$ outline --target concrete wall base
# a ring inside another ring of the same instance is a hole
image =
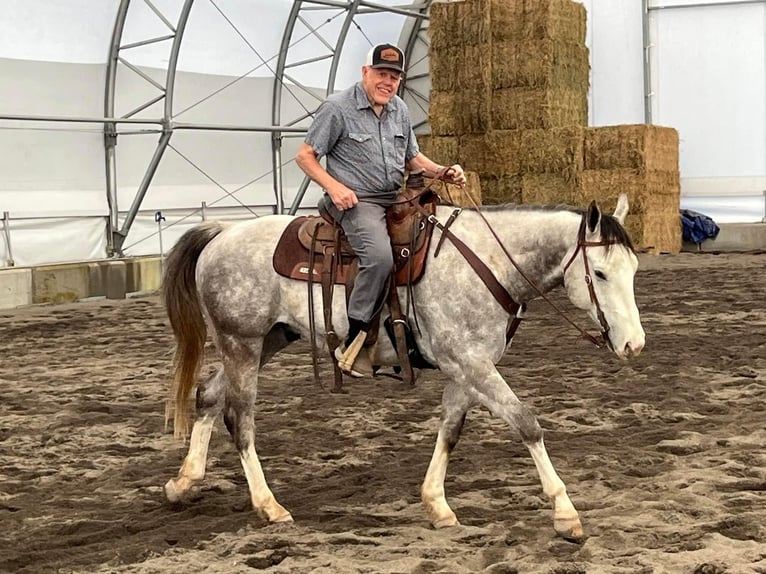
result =
[[[157,291],[161,286],[162,274],[162,262],[160,256],[82,262],[31,267],[0,269],[0,310],[35,304],[71,302],[92,297],[106,297],[112,299],[121,299],[126,297],[128,293]]]
[[[684,242],[682,251],[726,252],[747,251],[766,250],[766,223],[723,223],[719,225],[720,230],[716,238],[707,240],[700,244]]]

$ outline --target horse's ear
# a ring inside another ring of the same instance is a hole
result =
[[[587,212],[586,219],[588,230],[591,234],[596,233],[599,229],[601,214],[600,210],[595,200],[593,200],[590,204]]]
[[[629,211],[629,204],[627,196],[625,193],[621,193],[618,198],[617,205],[614,212],[613,217],[622,225],[624,225],[626,217]]]

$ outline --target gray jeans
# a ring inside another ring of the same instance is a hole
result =
[[[369,202],[361,201],[352,209],[343,211],[338,210],[326,194],[319,202],[342,227],[351,246],[359,258],[359,272],[355,280],[348,306],[348,317],[369,323],[386,282],[393,268],[393,258],[391,244],[386,225],[384,206]]]

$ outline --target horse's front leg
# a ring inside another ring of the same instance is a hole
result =
[[[550,498],[553,508],[554,530],[565,539],[576,540],[583,538],[583,529],[577,512],[567,494],[565,485],[553,467],[543,441],[543,432],[536,418],[526,406],[522,404],[493,365],[486,367],[487,377],[476,377],[473,387],[479,402],[488,408],[490,412],[506,421],[520,436],[532,457],[539,475],[544,493]]]
[[[421,499],[431,522],[435,528],[440,528],[458,525],[458,519],[446,501],[444,484],[449,458],[459,439],[465,420],[466,414],[471,405],[471,399],[458,384],[450,381],[445,388],[442,399],[442,410],[441,423],[432,457],[421,490]]]

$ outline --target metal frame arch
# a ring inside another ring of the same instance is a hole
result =
[[[117,135],[116,122],[111,121],[104,124],[104,134],[107,201],[110,213],[108,221],[107,240],[107,248],[110,255],[114,252],[114,238],[113,234],[119,225],[118,218],[116,160],[116,153]],[[104,112],[105,118],[114,118],[116,79],[120,46],[128,10],[131,0],[121,0],[117,13],[110,43],[107,64],[104,103]]]
[[[126,119],[164,98],[164,111],[160,123],[163,131],[124,221],[120,227],[117,199],[116,148],[117,138],[116,121],[106,122],[104,127],[105,133],[106,174],[108,200],[110,211],[108,238],[109,256],[116,254],[122,256],[122,247],[167,147],[173,132],[172,113],[178,59],[186,25],[195,0],[185,0],[175,26],[148,0],[142,0],[173,33],[167,35],[148,39],[128,45],[121,44],[125,24],[131,5],[131,0],[120,0],[109,50],[105,90],[105,117],[114,118],[115,95],[117,88],[117,69],[120,62],[152,84],[161,89],[163,93],[124,115],[119,119]],[[172,38],[172,43],[166,73],[165,87],[157,85],[154,81],[121,57],[121,51],[151,43],[164,41]],[[146,123],[156,123],[152,120]]]
[[[105,89],[105,115],[104,130],[108,204],[110,212],[108,235],[108,247],[111,255],[122,255],[122,247],[169,143],[175,128],[173,120],[173,103],[178,60],[187,22],[195,0],[185,0],[174,26],[149,0],[142,0],[169,29],[171,34],[125,45],[122,41],[125,25],[132,4],[130,0],[120,0],[109,50]],[[294,66],[332,57],[326,85],[326,95],[334,91],[341,54],[354,19],[359,13],[397,13],[413,19],[404,23],[403,41],[409,68],[413,48],[432,0],[425,0],[406,8],[390,7],[365,0],[295,0],[286,23],[278,57],[272,100],[272,159],[276,212],[284,212],[284,195],[281,167],[283,134],[301,131],[293,125],[312,114],[307,110],[307,115],[283,124],[281,102],[291,40],[302,10],[322,8],[345,10],[344,20],[333,47],[323,41],[330,48],[331,54],[296,63]],[[160,137],[125,219],[120,227],[117,199],[117,175],[116,162],[117,124],[165,98],[163,117],[145,121],[161,125]],[[120,62],[160,90],[161,94],[119,118],[114,117],[115,96],[117,92],[117,73]],[[172,43],[164,87],[123,58],[120,53],[130,48],[171,39]],[[309,184],[307,177],[301,185],[289,213],[296,212]],[[401,91],[408,89],[405,76]],[[254,128],[258,132],[270,128]]]

